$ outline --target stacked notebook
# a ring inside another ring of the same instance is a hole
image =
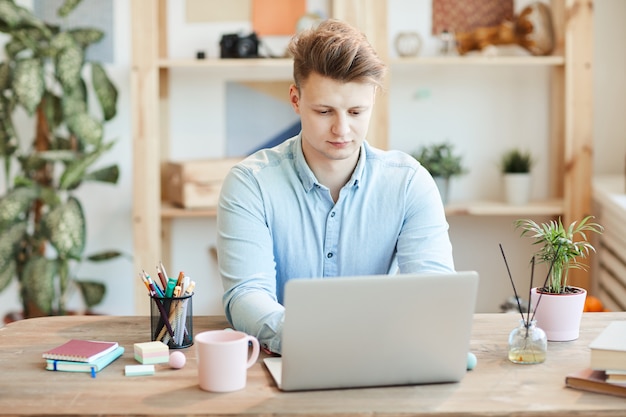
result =
[[[614,321],[609,324],[592,342],[589,346],[590,350],[590,367],[566,376],[566,385],[573,388],[589,391],[626,397],[626,321]]]
[[[119,357],[124,353],[124,348],[116,342],[93,341],[76,339],[72,339],[67,342],[48,351],[44,352],[42,356],[46,361],[46,369],[52,371],[85,372],[89,372],[95,378],[96,373],[103,369]]]

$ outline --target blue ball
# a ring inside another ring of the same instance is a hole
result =
[[[467,370],[471,370],[474,369],[477,363],[477,359],[474,353],[468,352],[467,357]]]

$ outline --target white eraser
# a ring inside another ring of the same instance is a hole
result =
[[[155,365],[125,365],[125,376],[134,376],[153,375],[155,372]]]

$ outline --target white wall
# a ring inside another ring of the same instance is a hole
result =
[[[463,154],[471,172],[453,183],[451,201],[473,197],[498,198],[500,187],[496,166],[498,156],[504,148],[517,144],[527,144],[540,154],[546,150],[548,70],[540,68],[435,67],[401,71],[392,75],[389,94],[391,124],[390,147],[410,152],[422,143],[450,139]],[[111,248],[132,252],[132,174],[130,98],[130,30],[129,3],[123,0],[115,0],[115,64],[108,67],[120,91],[119,115],[106,129],[107,138],[118,138],[118,143],[107,159],[121,164],[120,184],[116,188],[100,185],[85,187],[81,192],[88,218],[88,252]],[[595,141],[595,173],[623,173],[626,153],[626,75],[626,49],[621,41],[625,39],[626,3],[622,0],[600,0],[595,2],[595,59],[594,74],[595,100],[594,131]],[[482,275],[478,306],[479,311],[498,311],[498,306],[511,292],[498,244],[502,243],[520,290],[526,291],[529,273],[530,248],[512,228],[513,218],[450,217],[449,221],[457,269],[475,269]],[[224,152],[224,90],[220,80],[193,71],[181,70],[172,74],[177,87],[172,89],[172,131],[177,132],[171,150],[172,158],[219,156]],[[171,270],[184,270],[198,282],[193,314],[221,314],[221,287],[215,265],[207,252],[215,242],[215,219],[176,219],[174,223],[174,247]],[[134,314],[132,291],[137,274],[130,261],[121,260],[84,271],[94,278],[105,277],[109,292],[99,311],[108,314]],[[425,53],[433,53],[436,44],[429,38],[430,0],[389,0],[390,41],[398,30],[418,30],[426,40]],[[534,196],[539,197],[548,192],[541,174],[547,172],[547,158],[541,158],[534,179]],[[0,294],[0,314],[19,308],[15,287]],[[183,44],[170,49],[196,54],[197,46],[210,41],[195,31]],[[171,27],[178,33],[184,33],[183,28]],[[181,8],[184,0],[175,0]],[[154,265],[146,265],[146,269],[153,270]]]

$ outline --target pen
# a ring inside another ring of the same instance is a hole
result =
[[[151,294],[153,298],[153,302],[156,303],[157,306],[160,312],[161,317],[167,329],[167,330],[171,337],[173,337],[174,333],[166,313],[162,304],[160,300],[156,297],[155,298],[156,293],[153,291]]]
[[[160,265],[157,265],[157,274],[161,283],[163,289],[165,289],[167,285],[167,281],[165,276],[160,267]]]
[[[167,280],[169,277],[164,266],[163,262],[161,260],[159,264],[159,265],[161,273],[163,274],[164,280]],[[164,283],[164,287],[165,289],[165,284],[167,283]]]

